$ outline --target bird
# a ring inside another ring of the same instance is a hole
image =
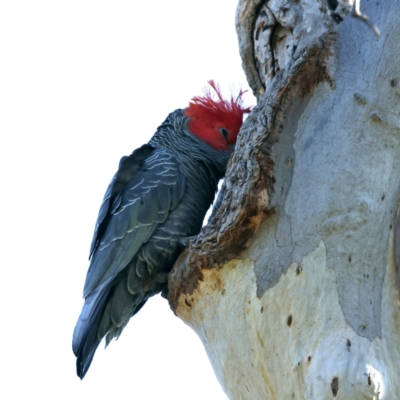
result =
[[[131,317],[139,311],[150,297],[167,290],[168,275],[179,255],[185,247],[185,239],[199,234],[206,213],[213,201],[218,188],[218,181],[224,177],[229,159],[233,152],[239,131],[243,122],[244,115],[250,112],[250,108],[243,105],[243,90],[228,100],[222,96],[219,86],[211,79],[202,96],[193,97],[186,108],[173,111],[157,129],[151,140],[120,160],[118,169],[107,189],[97,218],[89,255],[90,262],[83,290],[84,304],[73,334],[73,351],[76,357],[77,374],[82,380],[89,368],[99,343],[105,338],[106,348],[113,338],[118,339]]]

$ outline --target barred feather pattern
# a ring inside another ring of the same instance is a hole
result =
[[[73,334],[73,349],[77,359],[77,373],[80,378],[84,377],[102,338],[106,337],[106,346],[114,338],[118,338],[131,317],[140,310],[150,297],[166,289],[168,274],[182,250],[183,238],[195,235],[200,231],[204,217],[214,198],[219,181],[224,175],[231,151],[215,150],[188,131],[188,119],[184,114],[184,110],[176,110],[168,116],[148,144],[136,150],[129,156],[122,158],[118,169],[107,190],[98,215],[90,252],[91,260],[84,288],[85,303]]]

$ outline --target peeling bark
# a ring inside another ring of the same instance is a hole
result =
[[[238,6],[236,18],[236,28],[239,40],[239,48],[243,63],[243,67],[250,86],[258,99],[264,94],[266,86],[279,70],[285,68],[301,56],[305,50],[314,46],[319,37],[332,30],[350,11],[351,5],[345,1],[319,0],[294,0],[254,1],[240,0]]]
[[[362,1],[363,12],[374,17],[383,35],[377,40],[372,31],[355,19],[345,18],[353,5],[345,1],[321,0],[271,0],[267,2],[241,0],[238,7],[237,28],[240,49],[248,81],[259,101],[243,125],[221,192],[223,200],[199,235],[179,258],[169,278],[169,301],[176,314],[195,330],[203,342],[216,374],[229,398],[236,399],[393,399],[400,390],[400,366],[399,311],[396,273],[400,265],[400,218],[397,213],[400,200],[400,95],[398,83],[400,44],[400,2],[378,3]]]
[[[276,143],[283,127],[287,97],[294,90],[300,98],[320,81],[325,80],[333,84],[327,73],[327,69],[324,60],[329,58],[333,36],[327,35],[321,48],[316,46],[297,60],[290,69],[281,71],[262,100],[257,104],[243,125],[236,149],[229,163],[228,170],[220,194],[223,198],[223,204],[214,214],[208,224],[180,257],[170,275],[169,290],[169,299],[172,309],[176,308],[178,298],[183,294],[191,294],[196,285],[190,282],[189,276],[201,280],[201,270],[215,268],[240,255],[247,247],[248,240],[253,237],[264,217],[275,212],[269,200],[274,190],[273,163],[271,156],[272,146]]]

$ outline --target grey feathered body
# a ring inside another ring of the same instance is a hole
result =
[[[205,214],[214,199],[218,182],[224,175],[231,152],[215,150],[187,130],[188,119],[183,115],[183,110],[176,110],[168,116],[148,144],[134,151],[130,156],[122,158],[118,170],[108,188],[99,212],[90,253],[91,259],[84,290],[85,303],[75,329],[73,339],[73,349],[77,359],[77,373],[82,379],[88,369],[101,338],[106,337],[106,343],[119,336],[131,317],[144,305],[148,298],[164,290],[167,285],[167,276],[183,248],[182,242],[185,237],[196,235],[200,231]]]

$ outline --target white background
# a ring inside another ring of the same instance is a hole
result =
[[[170,112],[177,108],[184,108],[192,97],[200,94],[207,80],[215,78],[229,94],[229,89],[247,88],[239,56],[234,24],[236,0],[168,1],[73,1],[7,0],[0,3],[0,109],[1,259],[0,304],[1,372],[0,399],[109,399],[121,397],[128,399],[226,399],[214,375],[202,345],[197,336],[172,313],[167,302],[158,296],[152,299],[129,324],[118,341],[110,344],[106,351],[100,345],[87,376],[82,382],[75,375],[75,359],[71,347],[72,333],[83,303],[81,296],[88,263],[89,246],[98,210],[106,188],[117,167],[120,158],[147,141]],[[247,95],[246,105],[254,104],[253,96]]]

